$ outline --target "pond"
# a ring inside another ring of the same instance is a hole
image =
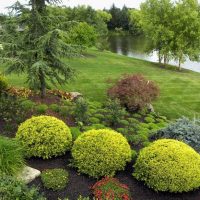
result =
[[[110,51],[118,54],[141,59],[153,62],[158,62],[158,59],[157,54],[154,50],[154,52],[150,54],[146,54],[145,51],[149,44],[149,41],[143,37],[140,36],[138,37],[127,35],[125,36],[110,36],[108,42],[109,40],[109,49]],[[183,68],[192,70],[193,71],[200,72],[200,62],[198,62],[190,61],[188,58],[182,65]],[[177,65],[179,64],[175,61],[170,61],[169,64],[178,66]]]

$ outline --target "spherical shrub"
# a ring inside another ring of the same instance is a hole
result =
[[[127,162],[131,161],[131,150],[129,145],[126,139],[119,133],[112,130],[104,129],[100,129],[98,130],[91,130],[84,133],[78,137],[73,146],[72,150],[72,154],[74,161],[75,166],[77,167],[80,172],[84,173],[96,178],[103,176],[113,176],[117,170],[123,170]]]
[[[134,174],[133,174],[136,179],[140,180],[145,182],[148,186],[156,191],[182,192],[187,192],[196,189],[200,187],[200,155],[188,145],[183,143],[176,140],[168,139],[162,139],[154,142],[140,151],[139,155],[136,161]]]
[[[43,171],[41,175],[41,179],[44,185],[47,189],[51,189],[55,191],[58,190],[64,189],[66,186],[68,182],[68,176],[69,176],[67,171],[63,169],[50,169]]]
[[[108,90],[108,95],[112,98],[116,98],[120,100],[121,105],[122,105],[133,111],[138,110],[143,108],[149,103],[153,100],[157,98],[159,94],[159,89],[157,85],[152,81],[147,80],[141,75],[126,75],[121,79],[112,87]]]
[[[46,116],[40,116],[36,117],[32,117],[32,118],[27,120],[19,126],[16,136],[17,139],[21,141],[23,145],[27,148],[27,156],[30,157],[32,156],[41,157],[45,159],[51,158],[52,156],[56,156],[64,154],[65,152],[71,148],[72,140],[72,136],[70,130],[66,124],[62,121],[54,117]]]
[[[14,139],[10,139],[2,136],[0,136],[0,173],[3,173],[9,175],[15,175],[17,174],[23,169],[25,161],[24,160],[24,150],[18,141]]]

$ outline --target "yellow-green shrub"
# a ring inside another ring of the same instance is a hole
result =
[[[72,136],[70,130],[64,122],[54,117],[46,116],[40,116],[38,117],[31,117],[33,118],[27,120],[19,126],[16,136],[17,139],[20,140],[27,150],[27,156],[29,157],[33,156],[37,157],[41,157],[45,159],[51,158],[52,156],[56,156],[64,154],[65,152],[71,148],[72,142]]]
[[[8,88],[8,84],[7,80],[4,76],[0,74],[0,93]]]
[[[194,150],[189,146],[182,142],[176,140],[168,139],[162,139],[154,142],[147,147],[141,150],[137,159],[135,166],[134,177],[139,180],[143,181],[151,188],[157,191],[182,192],[190,191],[196,189],[200,187],[200,155]]]
[[[86,132],[79,136],[75,142],[72,149],[72,154],[74,161],[75,166],[78,168],[79,172],[84,173],[96,178],[103,176],[113,176],[117,170],[123,170],[127,162],[131,161],[131,150],[129,145],[126,139],[119,133],[112,130],[104,129],[100,129],[98,130],[91,130]]]

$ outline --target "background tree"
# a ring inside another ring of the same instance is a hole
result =
[[[191,60],[199,60],[200,46],[200,14],[198,2],[197,0],[181,0],[176,3],[176,5],[173,14],[173,21],[171,21],[171,24],[173,32],[174,32],[173,43],[171,50],[173,54],[173,57],[178,61],[179,71],[181,68],[181,63],[183,63],[187,57]]]
[[[173,3],[169,0],[147,0],[147,1],[141,4],[141,8],[140,15],[137,13],[140,18],[139,23],[139,24],[142,28],[146,36],[146,37],[150,39],[151,43],[148,50],[151,52],[156,50],[158,52],[159,62],[160,64],[162,60],[163,57],[164,63],[165,66],[168,60],[169,60],[171,44],[173,39],[174,33],[172,29],[171,31],[171,23],[173,19]]]

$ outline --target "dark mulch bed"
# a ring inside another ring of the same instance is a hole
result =
[[[40,188],[40,192],[46,196],[48,200],[56,200],[59,198],[63,199],[63,198],[67,197],[71,200],[76,200],[79,195],[88,196],[92,199],[90,187],[96,182],[96,180],[88,177],[88,176],[80,174],[74,169],[68,167],[69,161],[71,157],[69,153],[63,156],[48,160],[44,160],[35,158],[28,160],[28,164],[33,167],[42,171],[46,169],[63,168],[67,169],[70,175],[69,180],[68,186],[63,190],[57,192],[53,192],[52,190],[45,189],[42,184],[40,178],[38,178],[29,185],[34,185]],[[130,189],[132,194],[133,200],[200,200],[200,190],[192,192],[179,194],[161,193],[157,193],[152,190],[147,188],[144,184],[135,180],[131,175],[133,171],[132,164],[129,164],[126,168],[126,170],[118,173],[115,177],[119,179],[123,183],[128,185]]]
[[[42,104],[48,104],[46,105],[55,104],[59,104],[61,99],[61,98],[55,95],[51,94],[46,94],[45,98],[41,98],[39,94],[35,94],[35,95],[29,97],[29,99],[35,102],[35,103]]]

